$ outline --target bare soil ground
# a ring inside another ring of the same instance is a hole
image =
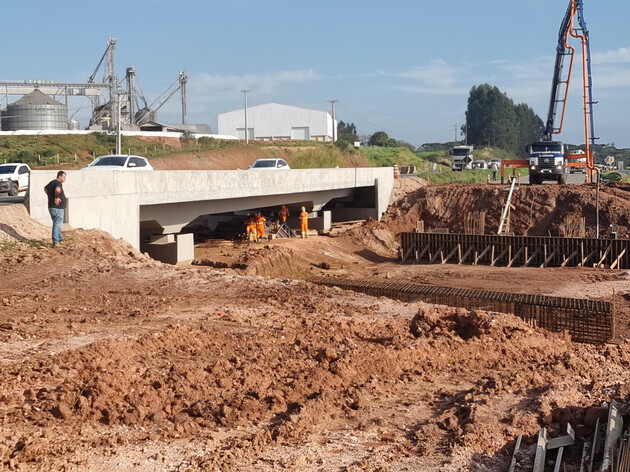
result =
[[[382,222],[366,222],[306,240],[274,240],[264,244],[210,241],[195,250],[198,262],[226,266],[222,271],[208,266],[173,267],[156,262],[100,231],[69,230],[63,247],[55,249],[32,242],[49,239],[48,229],[30,220],[21,204],[0,206],[0,339],[0,470],[259,471],[507,471],[517,435],[525,435],[517,470],[531,470],[535,437],[543,425],[554,435],[563,435],[569,420],[581,438],[592,429],[601,404],[615,399],[625,402],[630,398],[630,329],[624,317],[614,343],[604,346],[578,345],[565,336],[533,329],[513,316],[417,303],[405,303],[309,284],[309,276],[406,279],[438,285],[609,299],[614,288],[620,313],[627,313],[630,290],[627,272],[589,269],[528,269],[445,266],[400,266],[396,261],[396,233],[413,228],[418,217],[437,226],[457,229],[463,209],[483,200],[490,228],[503,193],[498,186],[426,186],[417,179],[398,182],[397,199]],[[544,187],[525,189],[513,223],[531,234],[555,230],[550,214],[591,208],[592,187]],[[629,214],[626,187],[616,186],[600,190],[602,221],[623,225]],[[566,470],[574,470],[582,450],[570,450]]]

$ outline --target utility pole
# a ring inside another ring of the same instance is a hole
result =
[[[333,143],[336,142],[337,128],[335,124],[335,103],[339,101],[335,99],[333,100],[329,100],[329,101],[332,105],[332,139]]]
[[[135,122],[134,101],[135,93],[135,69],[132,65],[126,69],[127,85],[128,103],[128,107],[129,123],[133,125]]]
[[[247,117],[247,94],[252,90],[250,89],[240,89],[242,90],[240,91],[244,93],[244,117],[245,137],[245,143],[248,144],[248,138]]]
[[[179,78],[181,95],[182,115],[182,124],[187,124],[187,105],[186,100],[187,102],[186,92],[187,76],[185,71],[180,71]]]
[[[116,124],[116,154],[121,155],[121,122],[120,118],[121,112],[121,98],[119,92],[116,95],[116,102],[117,112],[118,118]]]
[[[110,118],[109,131],[116,130],[117,123],[120,119],[119,107],[116,101],[119,97],[118,82],[115,72],[115,61],[114,57],[115,47],[117,41],[116,38],[110,38],[106,52],[107,59],[106,60],[106,72],[109,76],[107,77],[110,87],[110,100],[114,101],[110,104]]]
[[[455,136],[454,145],[457,145],[458,141],[458,136],[457,132],[458,128],[457,122],[454,126],[454,134]]]

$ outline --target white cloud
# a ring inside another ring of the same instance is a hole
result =
[[[189,87],[197,96],[202,97],[207,101],[211,101],[213,97],[219,97],[225,94],[232,95],[238,93],[243,89],[249,89],[256,93],[260,96],[271,95],[281,92],[284,85],[295,83],[306,83],[317,79],[315,72],[311,69],[306,69],[302,70],[295,70],[272,72],[260,74],[227,75],[200,73],[193,76],[189,81]]]
[[[626,47],[624,48],[620,48],[616,50],[607,51],[599,53],[591,53],[592,64],[630,64],[630,47]]]
[[[630,87],[630,67],[612,66],[600,67],[593,71],[593,90],[619,88],[626,88]]]
[[[461,85],[463,75],[467,75],[466,69],[469,67],[465,65],[449,65],[445,61],[439,60],[432,63],[425,67],[417,67],[411,70],[396,73],[391,75],[395,78],[408,80],[414,82],[410,85],[396,86],[397,89],[415,93],[428,94],[459,94],[467,92],[467,87]]]

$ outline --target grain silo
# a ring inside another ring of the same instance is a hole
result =
[[[2,131],[30,130],[59,130],[68,129],[68,110],[67,105],[62,104],[37,89],[8,106],[2,114]]]

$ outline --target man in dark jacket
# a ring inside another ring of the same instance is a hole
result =
[[[64,219],[64,215],[66,206],[66,197],[63,190],[63,184],[66,179],[66,173],[63,171],[59,171],[56,178],[47,184],[44,188],[44,190],[48,197],[48,207],[52,220],[52,237],[53,247],[57,247],[62,240],[62,235],[61,230]]]

